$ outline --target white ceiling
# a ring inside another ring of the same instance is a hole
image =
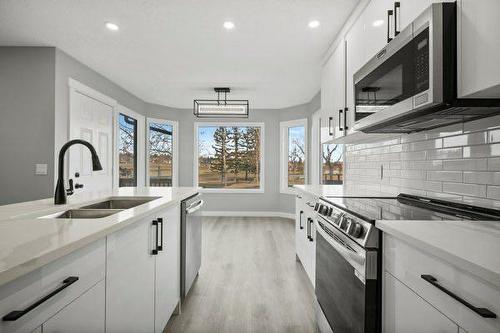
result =
[[[56,46],[147,102],[191,109],[194,98],[213,98],[212,86],[230,86],[233,90],[229,98],[249,99],[251,108],[280,108],[308,102],[320,88],[321,57],[359,0],[83,0],[0,0],[0,45],[35,45]],[[103,25],[107,20],[116,23],[121,27],[119,32],[108,31]],[[221,26],[225,20],[232,20],[237,27],[229,32]],[[310,29],[307,25],[312,18],[322,22],[318,29]]]

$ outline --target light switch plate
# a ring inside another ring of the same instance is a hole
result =
[[[35,175],[47,175],[48,173],[48,165],[46,164],[36,164],[35,167]]]

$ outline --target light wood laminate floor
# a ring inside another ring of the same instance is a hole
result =
[[[164,332],[174,333],[181,332],[238,332],[315,332],[315,324],[313,304],[314,291],[301,264],[295,260],[294,224],[292,220],[280,218],[206,217],[203,222],[203,249],[202,266],[198,278],[183,305],[181,315],[173,315]]]

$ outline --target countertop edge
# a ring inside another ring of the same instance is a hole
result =
[[[500,275],[484,267],[443,249],[435,246],[423,240],[413,236],[408,233],[403,232],[398,229],[391,227],[391,221],[376,221],[376,227],[383,232],[391,235],[415,247],[429,255],[439,258],[462,270],[483,280],[499,288],[500,288]]]
[[[140,213],[121,222],[72,242],[61,247],[41,254],[4,271],[0,272],[0,287],[22,276],[32,272],[52,262],[84,247],[124,228],[140,220],[161,210],[180,203],[181,201],[190,197],[198,193],[198,189],[194,189],[191,191],[187,192],[179,197],[168,202],[162,203],[146,212]]]

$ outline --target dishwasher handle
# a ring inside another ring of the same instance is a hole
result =
[[[193,213],[201,208],[204,204],[204,200],[200,200],[190,205],[186,208],[186,213],[189,214]]]

